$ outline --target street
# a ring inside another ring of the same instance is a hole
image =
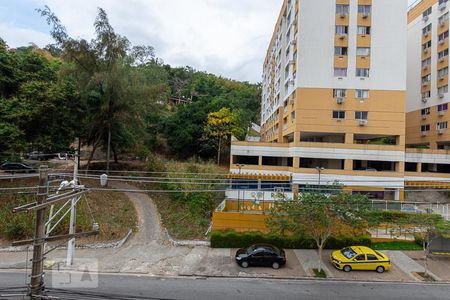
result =
[[[213,299],[217,300],[226,299],[362,299],[428,299],[450,299],[450,284],[411,284],[402,283],[329,281],[325,280],[273,280],[251,279],[215,278],[163,278],[146,276],[128,275],[100,274],[99,279],[99,288],[90,290],[74,290],[70,292],[57,290],[50,295],[60,295],[65,299],[80,297],[78,299],[162,299]],[[6,294],[5,288],[23,286],[24,278],[24,272],[0,272],[0,294]],[[51,290],[51,274],[47,274],[47,282],[46,287]]]

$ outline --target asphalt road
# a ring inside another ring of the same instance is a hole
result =
[[[101,274],[98,281],[98,288],[93,289],[55,290],[51,289],[51,274],[47,274],[47,286],[50,290],[50,295],[57,296],[63,299],[191,299],[195,300],[210,299],[218,300],[239,299],[333,299],[393,299],[397,300],[406,299],[437,299],[441,300],[450,299],[450,284],[415,284],[352,282],[339,281],[293,280],[273,280],[209,278],[159,278],[143,276],[127,275]],[[0,272],[0,300],[8,293],[15,292],[4,288],[22,286],[24,281],[24,273],[18,273]]]

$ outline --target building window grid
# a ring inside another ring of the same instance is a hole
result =
[[[358,120],[368,120],[368,111],[355,111],[355,119]]]
[[[345,119],[346,112],[344,111],[333,111],[332,114],[333,119],[337,119],[340,120]]]
[[[370,69],[366,68],[357,68],[356,71],[356,77],[361,77],[368,78],[370,73]]]

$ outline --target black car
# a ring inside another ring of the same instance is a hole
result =
[[[9,163],[5,163],[0,166],[0,169],[6,171],[4,172],[13,173],[33,173],[37,171],[31,166],[27,164],[23,163],[11,163],[7,162]]]
[[[241,267],[246,268],[250,266],[256,266],[271,267],[277,269],[286,264],[286,260],[285,251],[274,246],[266,244],[256,244],[247,248],[243,248],[238,250],[235,257],[236,261]]]

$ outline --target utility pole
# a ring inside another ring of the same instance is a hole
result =
[[[76,204],[77,200],[75,196],[71,200],[70,222],[69,225],[69,235],[71,235],[75,234],[75,228],[76,208]],[[73,257],[75,244],[75,238],[71,238],[68,242],[67,255],[66,265],[68,266],[72,265],[73,261]],[[79,154],[77,150],[75,153],[74,169],[73,178],[73,182],[74,186],[78,185],[78,170]]]
[[[33,250],[32,269],[30,285],[30,294],[32,299],[39,299],[44,289],[43,272],[43,264],[44,260],[43,253],[45,242],[45,212],[46,208],[42,207],[36,211],[36,221],[35,234],[33,246]],[[39,173],[39,188],[37,198],[37,205],[43,204],[46,202],[48,194],[48,166],[40,166]]]

